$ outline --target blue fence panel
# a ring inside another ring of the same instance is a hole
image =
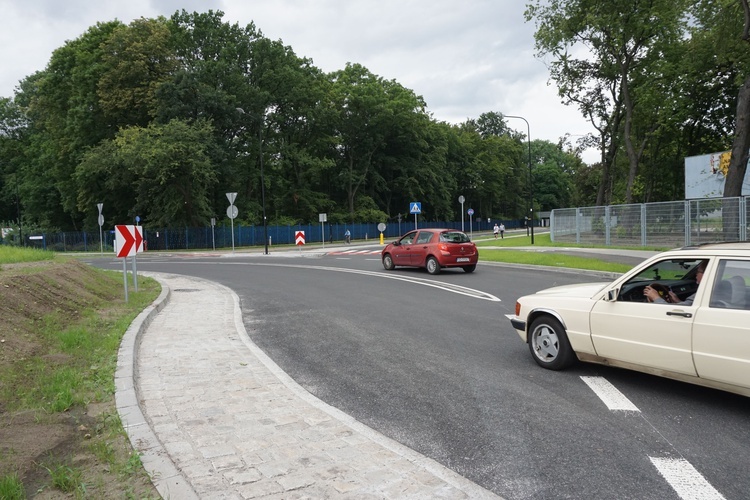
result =
[[[226,249],[231,249],[233,235],[235,248],[248,247],[256,247],[264,245],[264,233],[267,232],[270,246],[295,245],[295,231],[301,230],[305,231],[306,244],[320,244],[324,237],[326,243],[343,243],[346,230],[351,230],[352,240],[379,242],[380,234],[377,228],[378,223],[344,224],[325,224],[322,228],[320,224],[268,226],[265,232],[262,225],[250,226],[234,225],[234,234],[231,226],[188,228],[156,228],[142,227],[145,249],[164,251]],[[43,234],[44,240],[34,240],[40,246],[59,252],[95,252],[100,250],[100,241],[99,230],[89,232],[72,232]],[[400,222],[388,222],[383,234],[385,241],[391,241],[414,229],[414,218],[405,217]],[[431,222],[418,220],[418,228],[445,228],[461,230],[461,222]],[[105,252],[114,252],[115,235],[113,228],[102,231],[101,249]],[[486,219],[482,222],[475,221],[470,225],[468,221],[464,221],[464,232],[490,231],[495,221],[488,223]],[[526,227],[526,220],[503,220],[507,230],[522,228]]]

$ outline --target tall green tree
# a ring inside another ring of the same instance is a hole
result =
[[[633,187],[645,146],[652,133],[660,126],[660,122],[636,122],[636,110],[646,102],[654,106],[663,100],[648,95],[659,88],[654,82],[663,75],[658,69],[671,45],[679,43],[685,36],[687,0],[613,0],[607,3],[596,0],[538,0],[527,7],[526,20],[534,19],[537,25],[535,36],[537,50],[540,56],[552,56],[550,67],[552,79],[557,83],[560,95],[566,103],[575,103],[598,130],[607,149],[603,156],[603,175],[596,204],[603,204],[621,139],[628,159],[627,180],[624,197],[627,204],[632,201]]]
[[[341,185],[345,193],[350,215],[354,215],[357,196],[368,181],[372,181],[373,172],[378,166],[375,162],[377,155],[382,154],[389,140],[397,139],[392,132],[400,130],[399,120],[412,113],[424,113],[424,103],[412,92],[394,81],[387,81],[375,75],[359,64],[347,64],[346,68],[331,75],[333,84],[330,102],[338,114],[335,124],[335,135],[337,142],[334,147],[333,153],[338,165]]]
[[[213,131],[211,125],[205,120],[199,120],[192,124],[176,119],[164,125],[153,124],[145,128],[133,127],[122,129],[115,139],[103,141],[100,145],[90,150],[76,170],[75,179],[80,184],[78,201],[81,208],[89,207],[102,200],[103,193],[109,201],[107,212],[113,214],[112,221],[133,220],[135,216],[140,216],[145,224],[154,227],[193,227],[205,225],[214,213],[209,195],[217,180],[216,170],[207,153],[211,146]]]

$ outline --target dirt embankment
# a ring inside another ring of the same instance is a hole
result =
[[[113,319],[124,313],[122,283],[116,275],[106,275],[76,260],[56,260],[0,266],[0,476],[16,473],[23,483],[28,497],[43,498],[70,497],[52,485],[50,469],[69,466],[71,475],[79,474],[86,491],[85,497],[120,498],[127,496],[158,498],[158,494],[139,466],[133,474],[116,464],[129,461],[132,451],[126,437],[118,428],[114,396],[105,391],[98,401],[57,413],[46,410],[42,402],[34,409],[16,409],[11,383],[20,386],[19,373],[28,378],[29,367],[39,360],[48,365],[73,365],[72,355],[59,352],[48,332],[76,324],[87,311]],[[116,353],[109,357],[114,364]]]

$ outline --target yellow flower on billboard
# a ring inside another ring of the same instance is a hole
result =
[[[711,172],[714,174],[721,173],[725,178],[727,175],[731,158],[731,150],[726,152],[718,153],[711,155],[710,160]]]

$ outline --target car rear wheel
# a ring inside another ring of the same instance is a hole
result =
[[[472,273],[476,268],[476,264],[472,264],[474,265],[464,266],[463,269],[466,273]]]
[[[426,268],[429,274],[434,275],[436,275],[440,273],[440,266],[437,260],[433,257],[428,257],[426,263]]]
[[[571,365],[576,359],[567,337],[565,330],[558,320],[550,316],[542,316],[533,321],[530,329],[528,342],[530,351],[535,361],[542,367],[553,370],[561,370]]]
[[[385,269],[386,270],[391,270],[395,269],[395,264],[394,266],[393,260],[390,254],[387,254],[383,257],[382,262]]]

